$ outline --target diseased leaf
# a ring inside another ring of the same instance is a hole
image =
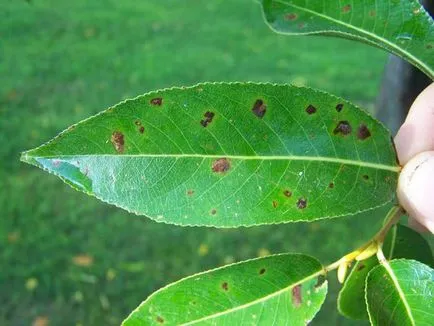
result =
[[[207,325],[266,325],[279,324],[304,325],[313,318],[320,308],[326,296],[327,290],[327,282],[324,277],[322,265],[314,258],[299,254],[281,254],[247,261],[231,265],[188,277],[159,290],[153,294],[136,309],[124,322],[124,326],[161,324],[176,325]]]
[[[266,20],[272,29],[278,32],[295,35],[317,35],[336,36],[361,41],[387,50],[392,53],[401,57],[416,66],[434,80],[434,24],[432,19],[417,0],[368,0],[362,1],[320,0],[316,1],[300,0],[263,0],[263,7]]]
[[[375,256],[366,260],[357,262],[345,282],[339,294],[338,301],[338,309],[340,313],[349,318],[356,319],[369,319],[365,302],[365,291],[366,277],[371,270],[379,264],[378,260]],[[404,258],[417,260],[433,267],[433,256],[429,245],[425,239],[418,233],[409,228],[402,225],[396,225],[391,230],[384,244],[384,252],[388,259]]]
[[[389,265],[380,265],[375,268],[369,273],[366,284],[366,299],[370,321],[374,325],[425,325],[427,326],[432,325],[434,308],[434,270],[427,266],[419,262],[412,260],[402,260],[391,261]]]
[[[296,221],[307,221],[352,214],[384,205],[394,200],[399,167],[390,134],[380,123],[350,103],[320,91],[288,85],[222,83],[218,84],[202,84],[189,88],[178,88],[154,92],[121,103],[95,116],[69,128],[47,144],[23,154],[22,160],[40,167],[59,176],[74,188],[140,215],[146,215],[157,221],[185,225],[200,225],[222,227],[233,227]]]

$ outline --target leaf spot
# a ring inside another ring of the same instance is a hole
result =
[[[366,125],[365,124],[361,124],[358,129],[357,137],[361,140],[364,140],[370,137],[371,135],[370,131]]]
[[[371,17],[375,17],[376,15],[376,11],[374,10],[370,10],[369,13],[370,18]]]
[[[272,204],[273,208],[277,208],[278,206],[278,202],[274,200],[273,199]]]
[[[317,110],[315,106],[314,108],[314,106],[310,104],[306,109],[306,111],[309,115],[313,115],[312,114],[316,113]]]
[[[369,176],[365,174],[365,175],[362,176],[363,179],[367,181],[368,179],[369,181]]]
[[[210,213],[212,215],[216,215],[217,211],[216,209],[212,209]]]
[[[337,112],[341,112],[343,108],[344,105],[341,103],[340,103],[336,105],[336,110]]]
[[[158,98],[154,98],[150,100],[150,104],[157,106],[161,106],[163,102],[163,99],[160,97],[156,97]]]
[[[433,48],[433,45],[431,44],[427,44],[426,46],[426,50],[427,49],[429,50]]]
[[[351,133],[352,132],[352,128],[348,121],[340,121],[336,127],[333,132],[335,135],[340,134],[344,135],[345,136]]]
[[[162,324],[166,321],[160,316],[157,316],[156,319],[157,322],[161,324]]]
[[[125,144],[124,140],[124,136],[121,132],[117,131],[114,131],[111,137],[111,141],[115,149],[118,153],[122,153],[124,150],[124,144]]]
[[[285,196],[289,198],[292,196],[292,192],[290,190],[286,190],[283,192],[284,196]]]
[[[297,208],[301,209],[305,209],[307,206],[307,199],[303,198],[299,198],[296,204],[297,206]]]
[[[141,121],[140,120],[136,120],[135,123],[136,126],[141,126]]]
[[[331,189],[333,189],[335,185],[334,182],[330,182],[329,187]]]
[[[139,132],[142,134],[143,134],[145,130],[144,126],[140,126],[139,128]]]
[[[229,286],[227,282],[223,282],[221,285],[221,286],[224,291],[228,291],[229,290]]]
[[[230,168],[230,163],[228,159],[224,158],[220,158],[213,162],[212,169],[213,172],[219,173],[223,173],[227,172]]]
[[[358,268],[357,266],[357,271],[360,271],[364,269],[365,267],[365,265],[363,264],[359,264]]]
[[[302,302],[302,295],[301,291],[302,285],[301,284],[294,286],[292,289],[292,302],[293,306],[297,308],[301,306]]]
[[[262,99],[257,99],[254,104],[252,110],[253,114],[255,114],[258,118],[262,119],[266,113],[267,107],[264,103]]]
[[[207,111],[204,115],[204,119],[200,121],[200,123],[203,127],[207,127],[209,123],[211,123],[215,115],[213,112]]]
[[[352,8],[350,4],[348,4],[342,7],[342,11],[343,13],[347,13],[351,11]]]
[[[290,13],[286,15],[285,18],[287,20],[293,21],[297,19],[298,17],[299,16],[295,13]]]
[[[194,193],[195,192],[191,189],[189,189],[188,191],[187,189],[187,194],[188,196],[192,196]]]
[[[259,271],[260,276],[261,275],[265,274],[266,270],[265,268],[261,268]]]

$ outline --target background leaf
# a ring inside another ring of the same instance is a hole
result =
[[[377,257],[373,256],[367,260],[356,262],[352,270],[339,294],[338,301],[338,309],[340,313],[349,318],[356,319],[369,319],[365,302],[365,290],[366,278],[370,271],[379,264]],[[433,256],[428,242],[417,232],[405,226],[398,224],[393,227],[389,233],[384,244],[384,252],[389,260],[400,258],[412,259],[417,260],[430,266],[434,265]]]
[[[411,260],[395,260],[390,262],[390,266],[380,265],[373,269],[368,276],[366,286],[366,300],[371,323],[374,325],[432,325],[434,306],[434,270],[427,266],[419,262]]]
[[[22,159],[59,176],[73,187],[137,214],[144,214],[158,221],[186,225],[201,225],[226,227],[295,221],[309,221],[321,218],[352,214],[386,204],[394,199],[399,168],[389,132],[378,122],[354,105],[328,94],[305,88],[264,84],[203,84],[188,88],[158,91],[124,102],[70,128],[52,141],[36,149],[23,154]]]
[[[338,36],[361,41],[387,50],[392,53],[401,57],[416,66],[434,80],[434,26],[433,21],[429,15],[423,8],[417,0],[377,0],[355,1],[326,0],[318,1],[296,0],[263,0],[263,6],[266,20],[275,31],[287,34],[302,35],[302,34],[311,35],[316,34]]]
[[[266,325],[288,323],[292,325],[304,325],[314,317],[324,301],[327,291],[327,283],[323,275],[323,266],[315,259],[306,255],[296,254],[282,254],[243,262],[188,277],[170,285],[154,293],[135,310],[124,322],[125,326],[160,324],[192,324],[245,325],[250,323]]]

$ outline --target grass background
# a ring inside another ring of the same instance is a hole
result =
[[[193,84],[203,81],[251,81],[292,83],[324,89],[372,110],[386,57],[385,53],[361,44],[330,38],[304,37],[286,37],[272,33],[263,22],[259,5],[254,0],[210,1],[189,0],[141,1],[126,0],[76,1],[43,0],[0,1],[0,321],[0,325],[108,325],[116,325],[148,295],[160,287],[187,275],[231,262],[271,253],[293,251],[314,254],[327,264],[372,235],[385,209],[374,211],[349,219],[343,218],[325,222],[224,230],[167,226],[128,214],[74,191],[53,176],[19,162],[19,152],[40,145],[70,125],[124,99],[158,88]],[[343,325],[349,323],[337,315],[335,305],[337,286],[332,274],[330,297],[313,325]]]

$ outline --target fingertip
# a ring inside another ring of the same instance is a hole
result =
[[[404,166],[399,178],[397,194],[400,204],[408,212],[410,217],[414,219],[432,233],[434,233],[434,151],[420,153],[413,158]]]
[[[395,144],[400,162],[404,166],[412,157],[421,152],[434,150],[434,82],[424,90],[417,98],[414,102],[404,123],[398,132],[395,138]]]

